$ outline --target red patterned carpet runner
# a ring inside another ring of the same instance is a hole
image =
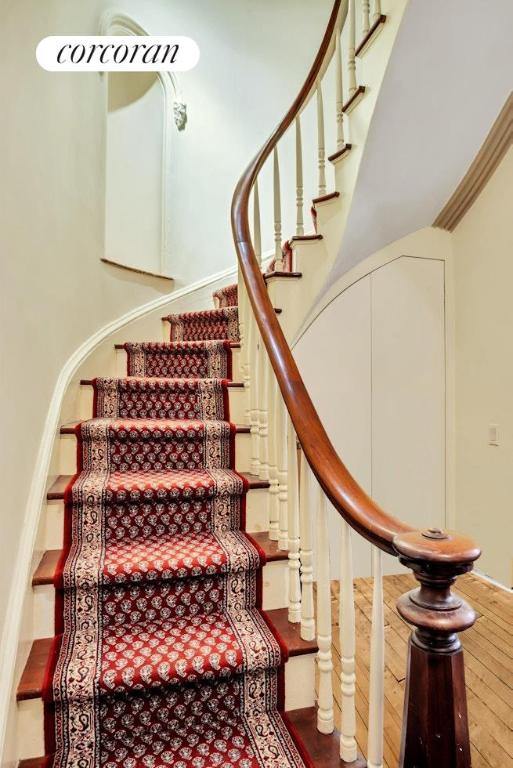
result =
[[[166,318],[171,326],[171,341],[194,341],[212,339],[222,339],[239,342],[238,309],[235,305],[223,308],[192,313],[170,315]]]
[[[238,339],[237,306],[171,317],[172,336],[183,340],[166,344],[127,344],[129,378],[94,380],[94,418],[77,426],[78,472],[65,493],[65,537],[63,553],[56,576],[56,643],[44,693],[47,754],[54,755],[54,768],[283,768],[303,768],[305,764],[282,718],[284,653],[261,611],[261,569],[266,557],[244,532],[246,482],[235,470],[235,426],[229,422],[227,376],[231,376],[231,341]]]
[[[217,308],[222,308],[230,306],[237,306],[238,302],[238,288],[237,284],[231,284],[220,289],[214,292],[213,297]]]
[[[230,341],[186,341],[184,342],[158,343],[125,343],[128,358],[127,369],[128,376],[183,378],[232,378]]]

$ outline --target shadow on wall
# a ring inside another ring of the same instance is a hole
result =
[[[165,96],[160,79],[156,73],[121,72],[108,74],[106,164],[106,203],[105,254],[108,259],[121,264],[158,273],[166,273],[163,234],[163,155],[165,104]]]

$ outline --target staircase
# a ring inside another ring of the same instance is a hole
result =
[[[232,224],[239,265],[238,282],[213,293],[214,309],[165,316],[166,340],[116,344],[118,375],[80,381],[80,421],[63,425],[59,437],[59,476],[49,489],[44,528],[44,554],[33,576],[36,637],[17,691],[20,756],[24,768],[77,766],[206,768],[292,766],[383,766],[385,731],[385,616],[383,553],[390,555],[413,572],[420,587],[400,596],[396,606],[402,620],[410,626],[399,765],[403,768],[470,768],[470,753],[462,647],[457,633],[472,626],[476,614],[451,590],[456,578],[470,570],[480,551],[472,541],[455,533],[432,529],[418,532],[380,509],[355,482],[332,446],[303,383],[290,348],[331,267],[339,246],[377,96],[406,1],[335,0],[326,32],[308,77],[289,111],[241,177],[233,198]],[[362,741],[357,700],[357,638],[352,542],[359,535],[373,546],[370,636],[365,638],[368,716]],[[288,240],[283,241],[280,157],[284,141],[294,142],[296,227]],[[313,155],[318,183],[312,198],[312,231],[305,233],[303,127],[307,108],[315,109],[317,133]],[[341,576],[333,602],[327,501],[341,515]],[[260,218],[264,163],[271,162],[273,220],[270,228]],[[334,146],[328,151],[328,92]],[[341,663],[334,670],[333,627]],[[264,252],[270,229],[275,248]],[[342,713],[335,728],[335,699]]]
[[[249,473],[249,428],[233,422],[244,420],[239,373],[239,336],[235,290],[233,286],[215,297],[229,305],[215,310],[168,316],[170,342],[126,343],[121,351],[127,376],[82,381],[84,410],[89,409],[91,418],[61,428],[61,475],[48,492],[47,549],[33,577],[36,611],[46,638],[35,642],[18,690],[23,760],[65,765],[105,763],[109,765],[304,765],[305,745],[285,711],[312,704],[315,643],[302,641],[298,628],[289,626],[286,613],[287,552],[278,549],[265,530],[268,483]]]

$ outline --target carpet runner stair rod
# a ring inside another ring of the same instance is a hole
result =
[[[52,579],[56,593],[55,634],[45,676],[45,750],[55,768],[80,765],[131,768],[165,766],[200,768],[210,766],[308,766],[304,748],[283,713],[286,646],[262,608],[262,570],[267,558],[256,540],[244,531],[248,480],[236,471],[235,425],[230,422],[229,394],[232,372],[232,343],[239,341],[238,308],[232,304],[225,308],[170,316],[171,341],[163,343],[126,343],[127,377],[93,379],[93,413],[74,428],[77,440],[77,471],[64,490],[64,542]]]

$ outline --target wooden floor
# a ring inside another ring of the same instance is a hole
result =
[[[465,658],[473,768],[513,768],[513,594],[508,593],[473,575],[468,575],[458,580],[458,591],[474,608],[478,616],[475,626],[462,635]],[[395,768],[398,766],[405,677],[407,641],[410,631],[395,610],[396,599],[417,584],[411,575],[384,577],[385,607],[386,668],[385,673],[385,768]],[[366,754],[368,714],[369,645],[372,592],[372,579],[356,579],[355,586],[357,653],[356,658],[357,692],[357,741],[362,754]],[[337,626],[333,626],[334,654],[334,688],[336,703],[336,726],[340,727],[340,649]],[[332,583],[332,616],[338,620],[338,583]]]

